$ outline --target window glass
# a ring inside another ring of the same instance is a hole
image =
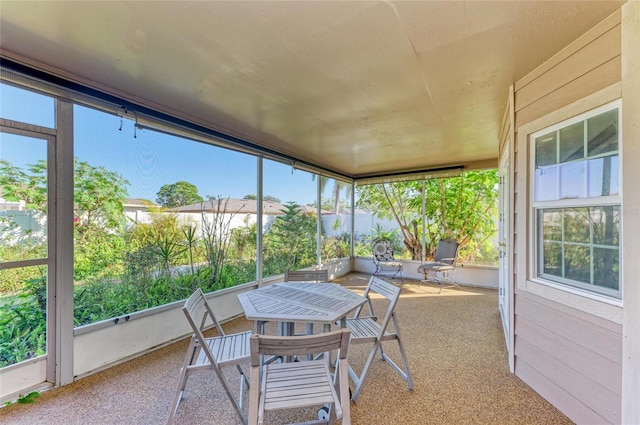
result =
[[[74,109],[74,150],[75,154],[74,187],[74,258],[75,322],[78,326],[185,299],[198,287],[206,293],[256,279],[256,201],[244,198],[257,190],[257,159],[252,156],[148,129],[136,128],[128,113],[124,118],[76,105]]]
[[[590,279],[590,252],[589,247],[585,246],[566,244],[564,248],[564,277],[575,281],[589,283]]]
[[[587,131],[588,154],[590,156],[599,155],[605,153],[613,152],[618,150],[618,111],[615,109],[591,118],[587,119]]]
[[[321,261],[324,263],[329,261],[350,256],[351,210],[351,184],[338,180],[322,176],[321,185],[322,213],[322,244]]]
[[[607,206],[600,208],[590,208],[590,217],[593,227],[593,243],[598,245],[619,246],[619,216],[620,210],[618,206]]]
[[[594,250],[594,284],[598,286],[615,290],[619,290],[619,250],[617,249],[595,247]]]
[[[545,274],[550,274],[556,276],[561,277],[563,272],[562,267],[562,247],[561,243],[557,243],[552,241],[544,241],[544,253],[543,251],[544,260],[543,269]]]
[[[263,219],[264,223],[263,236],[263,277],[273,276],[284,273],[288,269],[297,270],[317,265],[318,261],[317,250],[317,175],[271,160],[263,160],[263,167],[264,174],[263,181]]]
[[[589,286],[597,292],[610,293],[597,290],[603,288],[619,291],[619,206],[605,206],[603,207],[587,207],[556,209],[540,209],[538,222],[542,225],[543,247],[542,275],[546,276],[550,275],[565,278],[562,282],[581,287]]]
[[[617,150],[618,142],[617,128],[618,109],[614,109],[560,129],[556,132],[548,133],[535,138],[534,201],[546,201],[615,195],[619,194],[619,162]],[[556,150],[559,155],[559,171],[551,158]],[[585,137],[587,137],[588,153],[584,151]]]
[[[3,131],[0,135],[0,368],[22,362],[46,354],[48,270],[47,264],[48,250],[48,181],[47,140],[11,134]],[[30,261],[31,263],[17,263],[21,261]]]
[[[565,128],[564,128],[559,131],[559,153],[560,155],[559,162],[562,163],[573,161],[584,158],[584,124],[581,122]]]
[[[558,166],[551,166],[549,167],[543,167],[535,169],[535,201],[545,201],[558,199]]]
[[[621,299],[621,290],[619,282],[619,264],[620,204],[611,205],[619,194],[619,182],[620,168],[618,150],[618,126],[619,108],[613,108],[560,129],[555,133],[544,132],[542,136],[534,137],[535,149],[533,161],[535,165],[533,179],[534,207],[537,211],[536,216],[539,254],[537,275],[541,278]],[[548,165],[553,143],[560,154],[560,166]],[[575,199],[589,199],[588,206],[583,200],[580,205],[573,205]],[[555,167],[559,167],[559,173],[555,172]],[[557,139],[552,136],[557,133]]]
[[[541,211],[543,226],[543,236],[545,240],[562,241],[562,225],[563,227],[562,220],[563,216],[562,214],[562,210],[558,209],[550,209]]]
[[[537,138],[535,142],[536,146],[536,168],[554,164],[557,164],[557,132],[551,132],[553,133],[546,134]]]
[[[564,210],[564,240],[570,242],[578,242],[589,243],[590,239],[590,217],[588,208],[572,208]]]
[[[614,195],[619,195],[619,159],[618,155],[613,155],[588,160],[588,196],[592,197]]]
[[[575,198],[584,198],[586,193],[585,174],[586,163],[582,161],[574,162],[560,165],[560,199]]]
[[[15,87],[5,83],[0,83],[0,117],[7,119],[50,128],[55,128],[55,117],[54,98],[27,90]]]

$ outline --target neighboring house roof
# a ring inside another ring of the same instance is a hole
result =
[[[205,201],[202,203],[196,203],[169,209],[169,211],[176,212],[187,213],[202,212],[203,208],[207,212],[216,212],[219,206],[222,212],[245,214],[257,214],[257,201],[249,199],[222,198],[219,203],[217,200],[211,201]],[[279,202],[269,201],[263,201],[263,214],[270,215],[280,215],[286,209],[286,205]],[[318,212],[315,207],[304,205],[300,205],[300,210],[304,212]]]
[[[153,207],[159,207],[158,205],[146,199],[136,198],[126,198],[123,204],[124,209],[128,211],[133,210],[143,210],[145,211]]]

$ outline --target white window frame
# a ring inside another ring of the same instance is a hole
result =
[[[530,251],[533,255],[533,260],[531,264],[531,276],[534,281],[548,286],[596,299],[621,302],[623,290],[622,275],[622,257],[621,253],[623,232],[622,213],[622,161],[619,160],[618,171],[619,193],[613,195],[540,201],[535,201],[536,188],[535,184],[536,164],[536,139],[541,136],[567,127],[612,110],[618,109],[618,157],[622,159],[622,103],[619,99],[542,129],[530,134],[529,141],[529,199],[531,223]],[[553,275],[544,274],[542,270],[543,264],[542,250],[543,244],[542,227],[539,222],[539,211],[555,208],[590,207],[605,207],[608,206],[616,206],[620,207],[619,220],[618,252],[619,256],[619,286],[618,291]]]

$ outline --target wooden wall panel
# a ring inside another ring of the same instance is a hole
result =
[[[621,365],[597,354],[587,348],[559,335],[528,320],[522,316],[518,316],[518,320],[516,324],[516,332],[519,338],[531,344],[535,344],[538,349],[544,352],[593,381],[596,385],[601,385],[611,392],[619,396],[621,395],[622,378],[621,373]]]
[[[570,412],[570,417],[576,424],[606,424],[606,420],[573,396],[558,386],[555,380],[549,379],[520,358],[516,357],[515,367],[516,375],[530,386],[544,398],[551,401],[553,405],[563,412]]]
[[[526,135],[520,129],[530,134],[534,125],[526,125],[545,117],[554,117],[558,110],[569,105],[581,104],[588,110],[589,105],[581,100],[621,82],[622,68],[621,42],[621,15],[618,10],[515,84],[514,102],[515,118],[514,163],[514,240],[513,255],[515,291],[514,309],[515,355],[515,374],[577,423],[620,423],[622,399],[622,325],[527,292],[529,266],[534,257],[529,239],[529,167]]]
[[[517,91],[568,58],[575,53],[601,36],[612,28],[621,24],[621,10],[618,10],[612,14],[587,32],[574,42],[567,46],[551,58],[545,62],[518,81],[515,85],[515,90]]]
[[[515,303],[515,349],[516,365],[525,363],[536,372],[533,378],[530,371],[523,376],[522,369],[516,368],[516,374],[535,389],[577,423],[583,423],[579,418],[583,416],[582,409],[593,410],[601,419],[595,423],[620,423],[622,368],[622,326],[590,315],[586,321],[587,314],[562,305],[553,306],[553,302],[537,298],[523,291],[517,291]],[[559,403],[568,397],[572,400],[568,409],[562,408]],[[578,408],[575,403],[584,406]]]
[[[621,69],[621,57],[618,55],[589,72],[585,74],[565,85],[543,96],[536,102],[516,111],[516,128],[561,108],[578,100],[586,97],[602,89],[620,81]]]
[[[619,332],[615,332],[607,328],[612,323],[600,318],[600,320],[607,323],[600,326],[580,317],[580,312],[573,310],[571,315],[564,311],[569,308],[554,308],[535,301],[529,295],[520,297],[519,307],[516,314],[541,327],[559,336],[583,347],[619,365],[622,359],[622,330],[619,324]]]
[[[597,68],[604,63],[620,56],[621,25],[617,25],[595,40],[562,62],[516,92],[515,97],[515,102],[518,111],[539,100],[545,95],[555,91]]]
[[[601,416],[607,423],[614,424],[620,422],[620,396],[603,387],[594,387],[592,379],[570,367],[558,359],[541,350],[539,345],[530,342],[518,335],[516,339],[516,357],[521,358],[526,358],[529,365],[536,370],[540,371],[544,376],[554,379],[558,376],[562,376],[563,380],[556,380],[556,385],[561,389],[567,392]]]

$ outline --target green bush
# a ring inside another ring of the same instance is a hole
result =
[[[45,354],[46,350],[46,275],[39,278],[28,280],[25,286],[25,290],[16,295],[7,296],[0,300],[0,368]]]

